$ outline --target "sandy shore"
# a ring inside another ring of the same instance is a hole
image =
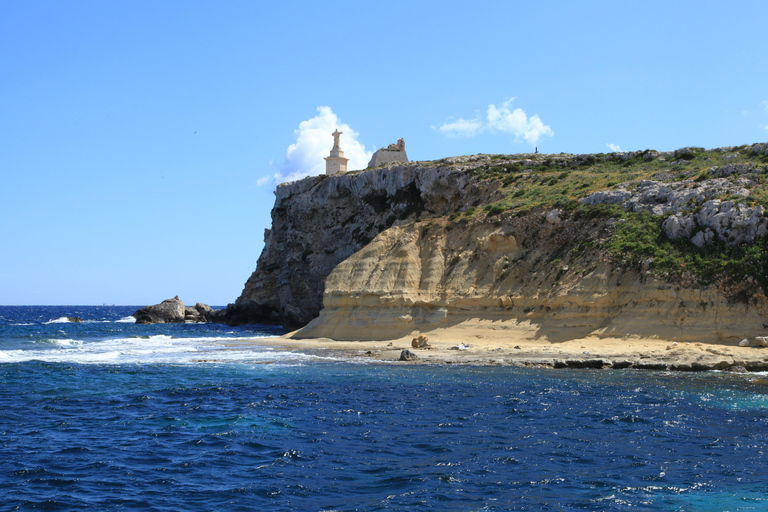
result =
[[[325,338],[294,339],[295,332],[279,337],[254,340],[253,343],[309,354],[329,356],[342,359],[398,362],[406,349],[419,358],[401,364],[461,364],[567,368],[626,368],[686,371],[720,370],[741,371],[768,371],[768,348],[740,347],[736,344],[692,343],[678,343],[659,339],[637,338],[606,338],[590,337],[562,342],[536,341],[510,338],[500,333],[484,330],[479,331],[446,329],[428,333],[429,347],[418,349],[411,347],[411,336],[388,341],[337,341]]]

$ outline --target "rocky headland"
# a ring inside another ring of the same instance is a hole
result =
[[[510,340],[515,343],[557,344],[593,340],[655,340],[665,343],[756,346],[768,329],[766,233],[765,205],[768,200],[768,143],[711,150],[685,148],[672,152],[651,151],[589,155],[478,155],[383,167],[338,175],[312,177],[279,186],[265,245],[255,270],[237,301],[212,318],[232,323],[265,322],[300,328],[291,338],[370,341],[397,340],[424,333],[460,340],[461,336]]]

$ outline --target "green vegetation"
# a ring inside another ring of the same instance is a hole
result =
[[[758,238],[748,244],[731,247],[719,240],[703,249],[696,247],[689,239],[669,240],[661,227],[666,217],[628,212],[621,207],[604,205],[582,206],[578,200],[594,192],[620,186],[631,191],[643,180],[647,179],[670,183],[691,180],[698,183],[721,176],[712,169],[729,165],[750,165],[757,171],[747,176],[755,184],[749,187],[749,196],[718,197],[751,206],[768,204],[768,152],[753,146],[741,146],[717,151],[694,147],[663,154],[650,150],[623,154],[567,155],[492,155],[467,163],[477,180],[498,183],[493,203],[467,209],[462,220],[492,218],[496,224],[538,208],[561,208],[571,218],[599,221],[610,227],[602,232],[600,239],[581,240],[566,248],[560,257],[575,261],[589,252],[607,254],[619,265],[646,270],[675,279],[694,279],[705,285],[722,280],[760,285],[768,296],[768,239]],[[452,222],[463,215],[456,212],[448,218]],[[559,280],[564,271],[562,267],[555,279]],[[694,210],[702,205],[692,204]]]
[[[768,156],[751,154],[749,145],[726,152],[706,151],[701,148],[688,148],[684,151],[679,151],[677,157],[672,153],[659,157],[658,152],[651,150],[636,152],[629,158],[629,154],[565,155],[539,155],[529,158],[499,155],[493,155],[472,170],[478,180],[501,181],[503,198],[492,205],[485,205],[487,215],[493,215],[506,211],[525,212],[538,207],[555,207],[572,209],[578,206],[577,200],[593,192],[611,188],[621,184],[631,188],[644,178],[670,182],[686,179],[704,180],[711,178],[709,171],[712,167],[730,164],[750,164],[757,165],[768,163]],[[768,188],[753,191],[753,203],[768,203]],[[475,214],[468,211],[467,215]]]
[[[618,260],[637,266],[644,266],[657,272],[665,272],[670,275],[679,276],[684,272],[689,272],[696,277],[704,284],[712,284],[719,276],[726,276],[736,280],[752,278],[768,293],[768,252],[765,238],[757,237],[752,243],[731,247],[718,240],[711,246],[700,249],[691,243],[688,239],[670,240],[665,236],[661,227],[664,218],[644,213],[628,213],[619,208],[615,208],[616,218],[623,218],[625,222],[615,224],[615,232],[608,243],[608,252]]]

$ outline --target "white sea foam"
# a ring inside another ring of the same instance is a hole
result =
[[[53,339],[49,342],[54,345],[65,347],[78,345],[82,345],[83,341],[79,340],[69,339]]]
[[[183,364],[216,363],[293,363],[316,359],[331,359],[329,358],[278,350],[272,347],[264,347],[247,343],[257,338],[251,337],[231,338],[227,337],[191,338],[175,338],[164,334],[145,337],[118,338],[109,340],[85,342],[78,340],[66,339],[50,340],[50,348],[40,349],[0,350],[0,363],[21,362],[36,360],[48,362],[58,362],[88,364]]]
[[[59,318],[51,320],[47,322],[44,322],[44,324],[66,323],[67,323],[71,322],[70,321],[68,317],[59,317]]]
[[[115,321],[117,323],[135,323],[136,321],[136,319],[132,316],[128,316]]]

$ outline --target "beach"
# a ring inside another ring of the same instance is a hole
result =
[[[525,367],[586,368],[623,368],[688,371],[720,370],[741,371],[768,371],[768,349],[753,347],[741,347],[736,343],[676,342],[663,339],[634,337],[618,338],[595,336],[560,342],[551,342],[544,340],[531,340],[529,336],[514,336],[504,330],[494,330],[475,325],[436,330],[428,333],[428,347],[414,349],[411,335],[390,340],[364,341],[339,341],[326,338],[297,338],[298,333],[294,332],[278,337],[260,339],[246,342],[310,354],[332,354],[343,359],[391,362],[399,361],[403,351],[407,350],[419,357],[407,364],[446,364],[501,365]]]

